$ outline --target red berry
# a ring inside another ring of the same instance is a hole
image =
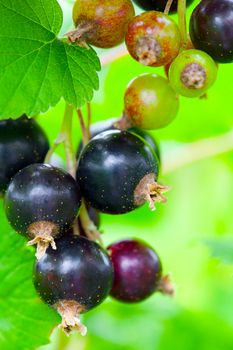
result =
[[[142,301],[150,296],[156,291],[160,291],[164,293],[170,294],[174,293],[171,287],[168,283],[167,277],[162,278],[162,267],[160,259],[155,251],[148,245],[142,241],[129,239],[117,242],[109,246],[108,251],[113,264],[114,274],[114,280],[112,289],[110,295],[118,300],[130,303]]]

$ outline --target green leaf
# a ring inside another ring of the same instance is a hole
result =
[[[0,83],[1,87],[0,100],[0,114],[3,118],[10,117],[17,117],[24,113],[32,115],[47,111],[50,106],[55,106],[62,97],[69,103],[79,108],[84,102],[92,100],[93,90],[98,88],[98,77],[96,71],[100,69],[99,59],[93,49],[87,49],[74,45],[69,44],[57,38],[62,24],[62,11],[56,0],[21,0],[17,1],[7,0],[0,0]]]
[[[0,349],[9,350],[31,350],[41,345],[49,342],[49,337],[52,329],[58,322],[58,317],[54,311],[40,301],[35,291],[32,281],[32,275],[34,259],[34,250],[32,251],[27,248],[24,239],[11,230],[11,229],[6,221],[1,202],[0,207],[0,230],[1,234],[0,251],[0,279],[1,283],[0,288]]]
[[[228,264],[233,264],[233,238],[231,237],[225,237],[221,238],[216,238],[208,239],[204,240],[205,244],[209,247],[212,256],[217,258],[221,260],[223,263]]]

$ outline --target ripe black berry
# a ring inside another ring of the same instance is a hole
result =
[[[78,185],[72,176],[62,170],[49,165],[39,164],[33,164],[18,172],[11,181],[5,196],[5,209],[7,217],[12,227],[19,233],[31,239],[30,244],[37,244],[37,257],[40,258],[44,253],[50,243],[55,250],[54,237],[58,236],[59,232],[70,226],[77,214],[81,201]]]
[[[166,6],[167,0],[134,0],[135,3],[143,9],[146,10],[152,10],[164,12]],[[173,2],[170,11],[172,13],[177,11],[177,6],[178,0],[173,0]],[[194,1],[192,0],[186,0],[187,7],[188,6]]]
[[[102,212],[114,214],[125,213],[131,211],[149,201],[151,207],[153,210],[155,201],[165,201],[161,193],[167,189],[159,185],[156,182],[158,176],[159,164],[157,157],[156,158],[149,145],[141,138],[128,132],[111,130],[101,133],[93,138],[84,149],[80,157],[77,172],[77,180],[80,184],[81,192],[83,196],[89,205]]]
[[[192,42],[196,48],[206,52],[216,61],[222,63],[233,62],[233,0],[204,0],[196,7],[192,14],[190,21],[190,35]]]
[[[113,264],[114,274],[114,280],[112,289],[110,293],[113,297],[121,301],[130,303],[142,301],[152,295],[156,290],[166,294],[173,294],[173,287],[169,283],[168,276],[162,277],[162,267],[160,259],[155,251],[148,245],[142,241],[129,239],[117,242],[108,247],[108,252]]]
[[[64,236],[56,241],[57,250],[53,250],[50,246],[41,260],[36,263],[34,275],[34,283],[37,290],[43,300],[50,305],[57,309],[62,317],[61,327],[68,333],[73,329],[77,329],[84,335],[87,329],[80,322],[79,315],[93,308],[101,303],[108,295],[112,285],[113,274],[111,262],[106,253],[98,244],[83,237],[78,236],[72,237],[68,236]]]
[[[155,153],[159,160],[160,160],[160,150],[159,145],[155,140],[152,135],[144,130],[139,128],[140,127],[133,126],[126,131],[134,133],[141,137],[150,145],[152,149]],[[104,120],[91,125],[90,130],[91,138],[101,133],[102,132],[112,130],[117,130],[117,128],[114,124],[118,122],[116,118],[112,118],[110,119]],[[77,153],[77,158],[79,158],[83,145],[84,144],[80,143]]]
[[[33,163],[43,162],[45,156],[48,151],[49,147],[48,139],[44,132],[34,119],[29,119],[25,115],[15,120],[9,119],[0,121],[0,192],[4,192],[6,189],[12,177],[22,168]]]

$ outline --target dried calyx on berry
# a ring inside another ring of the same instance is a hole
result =
[[[37,259],[41,258],[50,244],[56,250],[54,239],[71,226],[78,212],[81,202],[81,198],[79,186],[71,175],[58,168],[43,164],[33,164],[18,172],[13,178],[7,190],[5,198],[5,211],[9,222],[16,231],[29,239],[28,245],[37,245]]]
[[[82,45],[90,44],[102,48],[111,48],[123,42],[127,28],[129,22],[135,13],[131,0],[117,0],[113,2],[108,0],[76,0],[73,9],[73,19],[76,29],[68,34],[68,39],[72,42],[77,42]]]

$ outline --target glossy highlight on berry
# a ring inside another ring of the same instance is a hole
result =
[[[112,119],[109,119],[92,124],[90,128],[90,131],[91,139],[102,132],[112,130],[117,130],[117,124],[119,120],[120,119],[114,118],[110,118]],[[144,130],[139,128],[140,127],[133,126],[126,130],[129,132],[136,133],[134,134],[138,135],[144,139],[151,147],[158,159],[159,160],[161,159],[159,143],[154,139],[153,135]],[[77,154],[77,159],[78,159],[81,153],[83,146],[82,142],[81,142],[78,147]]]
[[[181,38],[178,26],[169,16],[163,13],[154,11],[150,11],[141,14],[133,18],[129,24],[125,39],[127,48],[131,56],[142,64],[148,66],[162,66],[167,64],[173,60],[178,55],[181,43]]]
[[[71,175],[58,168],[43,164],[33,164],[19,171],[12,180],[7,190],[5,198],[5,211],[9,222],[16,232],[25,236],[31,240],[29,244],[37,244],[37,257],[41,258],[50,244],[55,250],[54,238],[60,235],[60,232],[69,228],[76,216],[81,203],[81,198],[79,186]]]

